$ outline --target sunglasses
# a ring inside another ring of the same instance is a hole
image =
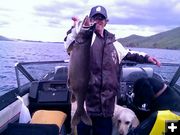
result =
[[[104,16],[100,15],[95,15],[97,16],[93,16],[92,19],[95,20],[100,20],[101,21],[106,19]]]

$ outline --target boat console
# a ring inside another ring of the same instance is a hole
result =
[[[60,66],[55,68],[55,73],[54,71],[53,77],[50,77],[46,76],[46,78],[52,78],[48,80],[47,79],[38,81],[33,81],[31,84],[30,90],[29,93],[29,109],[31,114],[32,114],[38,110],[42,110],[40,109],[47,110],[56,110],[64,112],[67,116],[65,122],[65,129],[67,133],[70,133],[71,131],[70,125],[71,117],[71,107],[70,96],[70,92],[68,89],[66,84],[67,80],[67,67],[64,67]]]
[[[32,90],[34,91],[29,94],[29,108],[31,115],[38,110],[56,110],[61,111],[67,114],[67,119],[66,117],[65,124],[66,132],[69,133],[71,132],[70,126],[71,116],[71,110],[70,95],[68,90],[66,89],[61,89],[55,88],[57,85],[57,81],[47,81],[45,82],[40,82],[38,83],[39,85],[36,90]],[[32,96],[36,95],[36,97],[35,98]],[[43,88],[44,87],[46,88]]]
[[[122,105],[126,105],[126,106],[132,103],[133,97],[134,96],[133,93],[133,85],[135,81],[143,77],[153,77],[153,69],[149,67],[125,67],[124,69],[123,67],[120,75],[120,87],[118,91],[117,100],[117,104]]]

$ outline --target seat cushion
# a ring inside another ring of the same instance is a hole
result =
[[[30,123],[35,124],[55,124],[60,128],[61,128],[67,116],[66,113],[62,112],[63,111],[48,110],[40,110],[36,111],[33,115],[31,120]]]

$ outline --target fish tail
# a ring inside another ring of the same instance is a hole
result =
[[[84,111],[82,115],[81,114],[81,119],[83,122],[84,123],[87,125],[91,125],[90,126],[92,125],[92,121],[88,114],[87,114],[85,110]]]
[[[74,127],[80,122],[81,118],[80,113],[79,113],[76,111],[72,119],[71,125],[73,126],[71,127]]]
[[[80,112],[76,111],[72,119],[72,123],[71,121],[72,127],[74,127],[81,121],[87,125],[92,125],[92,123],[91,119],[88,115],[84,109],[82,113],[78,113]]]

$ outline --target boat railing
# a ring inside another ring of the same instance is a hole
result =
[[[15,64],[15,68],[17,84],[17,86],[19,89],[21,85],[21,81],[20,73],[30,82],[37,80],[38,80],[42,79],[42,75],[44,75],[48,73],[50,73],[50,71],[54,71],[54,69],[56,66],[60,66],[63,65],[67,66],[69,62],[68,60],[62,60],[60,61],[46,61],[28,62],[20,62]],[[165,71],[166,72],[166,79],[168,75],[168,82],[170,82],[170,85],[174,85],[178,79],[180,75],[180,64],[178,63],[162,63],[160,68],[155,65],[149,63],[147,64],[141,64],[136,62],[128,61],[123,61],[121,66],[120,64],[120,68],[130,66],[148,67],[152,67],[154,71],[155,72],[160,73],[160,74]],[[39,65],[48,65],[47,67],[42,67]],[[32,68],[33,65],[36,65],[36,67]],[[50,68],[49,65],[53,65]],[[170,69],[166,67],[171,67]],[[37,77],[39,74],[39,78]],[[34,71],[37,70],[37,72]],[[162,71],[163,69],[164,71]],[[157,70],[154,70],[155,69]]]

